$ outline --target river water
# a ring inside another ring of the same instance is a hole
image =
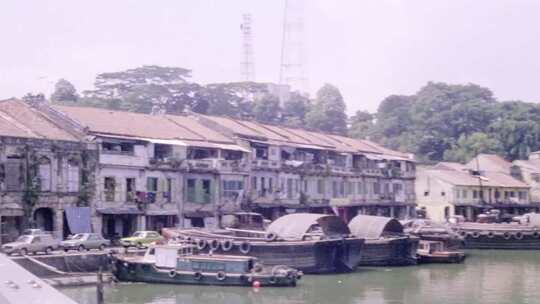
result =
[[[173,285],[160,285],[137,283],[124,283],[108,286],[105,290],[105,303],[110,304],[117,303],[128,304],[148,303],[159,304],[190,303],[205,304],[248,304],[252,303],[269,304],[289,304],[312,303],[330,304],[353,303],[387,304],[408,303],[436,303],[440,304],[455,303],[540,303],[540,251],[468,251],[469,256],[464,263],[451,265],[435,264],[406,267],[380,268],[360,268],[354,273],[334,275],[312,275],[304,276],[296,288],[261,288],[257,290],[252,288]],[[96,304],[96,287],[91,287],[62,289],[63,292],[82,304]]]

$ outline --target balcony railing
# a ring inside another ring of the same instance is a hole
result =
[[[273,169],[277,169],[280,168],[280,162],[278,161],[268,160],[260,159],[256,159],[251,162],[251,166],[255,168]]]

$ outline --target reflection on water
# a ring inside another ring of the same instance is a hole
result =
[[[105,300],[107,304],[120,303],[141,303],[168,304],[179,303],[240,304],[259,303],[266,304],[329,303],[333,304],[344,303],[382,303],[540,303],[540,251],[469,251],[470,255],[464,264],[452,265],[427,265],[408,267],[386,268],[362,268],[351,274],[306,276],[299,282],[298,288],[263,288],[256,290],[250,288],[173,285],[154,285],[138,283],[112,285],[106,289]],[[81,304],[95,304],[95,288],[87,288],[71,288],[61,290]]]

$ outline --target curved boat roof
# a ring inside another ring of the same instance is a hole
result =
[[[309,232],[313,225],[319,225],[325,235],[331,236],[332,235],[349,235],[350,231],[346,224],[342,219],[335,215],[303,213],[298,213],[294,214],[290,214],[282,216],[271,223],[268,227],[267,232],[276,234],[283,239],[302,239],[303,235]]]
[[[403,233],[403,227],[401,223],[397,220],[393,218],[377,216],[363,215],[356,215],[350,222],[348,226],[350,230],[353,235],[360,238],[371,239],[377,239],[381,237],[385,232],[396,233]]]

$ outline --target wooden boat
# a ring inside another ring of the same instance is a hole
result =
[[[403,232],[403,226],[395,219],[386,217],[363,215],[358,215],[353,218],[349,224],[349,228],[354,236],[365,239],[364,247],[362,248],[361,257],[358,266],[400,266],[415,265],[417,262],[416,252],[419,240],[417,237],[411,236]]]
[[[265,231],[234,229],[217,230],[211,231],[200,229],[177,229],[165,228],[162,232],[166,238],[183,240],[196,244],[200,251],[232,255],[247,255],[256,257],[266,265],[287,265],[307,273],[327,273],[353,271],[358,263],[364,242],[361,238],[351,237],[349,229],[342,219],[334,215],[297,213],[286,215],[271,223]]]
[[[460,263],[464,260],[466,256],[463,251],[451,251],[445,248],[445,243],[441,241],[434,241],[420,240],[417,252],[418,258],[418,263]]]
[[[522,216],[520,222],[504,223],[481,223],[463,222],[454,224],[451,228],[464,238],[464,244],[465,248],[476,249],[529,249],[540,250],[540,214],[531,213]]]
[[[255,257],[243,256],[197,254],[194,245],[176,244],[174,245],[157,245],[149,247],[144,256],[113,256],[113,273],[116,278],[121,281],[156,283],[208,285],[237,286],[295,286],[303,273],[287,266],[264,267]]]

